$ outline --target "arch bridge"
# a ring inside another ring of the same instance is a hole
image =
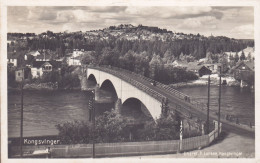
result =
[[[109,81],[114,87],[116,94],[118,98],[122,104],[128,99],[133,98],[138,99],[148,110],[154,119],[158,118],[164,110],[164,103],[167,98],[168,104],[169,111],[173,110],[179,113],[181,117],[190,118],[194,115],[198,115],[199,114],[195,111],[202,108],[206,110],[206,106],[199,103],[193,100],[188,96],[169,87],[160,83],[156,82],[156,87],[153,83],[153,80],[129,71],[122,69],[109,66],[88,66],[85,71],[87,78],[93,80],[101,87]],[[193,108],[196,107],[196,110]]]

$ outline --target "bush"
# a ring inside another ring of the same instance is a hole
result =
[[[126,118],[121,116],[116,110],[112,109],[112,111],[110,112],[106,112],[101,116],[97,118],[96,123],[96,137],[98,142],[121,142],[127,139],[128,137],[127,126],[130,122],[131,121]]]
[[[45,83],[46,83],[50,82],[55,83],[59,81],[59,76],[60,76],[58,71],[50,71],[52,72],[45,73],[43,74],[40,80],[40,82]]]
[[[180,122],[179,118],[176,114],[172,113],[171,113],[167,116],[166,117],[161,115],[159,119],[156,120],[156,122],[149,122],[144,125],[144,129],[142,129],[138,130],[138,140],[143,141],[147,141],[166,140],[170,140],[179,139],[179,122]]]
[[[61,77],[61,80],[60,78],[58,85],[59,83],[59,88],[72,88],[79,87],[80,85],[80,81],[77,74],[73,74],[67,73],[65,75]]]
[[[67,122],[62,125],[60,124],[56,126],[59,131],[59,136],[62,143],[67,144],[88,143],[92,142],[94,136],[95,137],[95,142],[100,143],[125,142],[128,141],[132,141],[133,139],[130,139],[130,132],[134,141],[146,141],[169,140],[174,140],[179,139],[179,133],[180,119],[177,114],[171,113],[167,116],[162,116],[154,122],[154,121],[147,122],[142,129],[137,129],[136,124],[131,120],[120,115],[116,110],[112,109],[112,112],[105,112],[103,115],[96,118],[95,131],[94,133],[93,126],[88,122],[80,122],[76,121],[72,122]],[[191,133],[191,135],[197,136],[198,133]]]
[[[59,131],[59,137],[62,143],[65,144],[75,144],[84,143],[88,143],[91,141],[92,129],[89,123],[83,121],[79,122],[80,121],[75,121],[73,122],[67,122],[63,124],[60,124],[56,125],[56,127]]]
[[[97,142],[121,142],[127,139],[128,134],[124,131],[127,131],[127,125],[130,121],[120,115],[119,115],[117,111],[113,109],[111,112],[106,112],[101,116],[96,118],[95,131],[95,133],[92,124],[89,122],[80,121],[68,122],[61,124],[56,125],[56,127],[59,131],[59,135],[60,139],[63,144],[69,144],[88,143],[92,141],[94,135],[96,143]]]

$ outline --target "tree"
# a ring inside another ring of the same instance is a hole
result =
[[[162,59],[163,63],[167,64],[165,63],[171,63],[173,61],[174,57],[173,58],[170,50],[167,50],[164,54]]]
[[[251,61],[252,59],[251,52],[249,52],[247,58],[247,60]]]
[[[128,138],[128,135],[126,131],[127,124],[131,123],[130,122],[130,120],[122,116],[118,113],[118,110],[113,109],[109,112],[106,112],[101,116],[96,119],[96,137],[98,142],[119,142],[123,141]]]
[[[170,112],[169,114],[165,116],[161,114],[162,115],[158,118],[160,119],[156,119],[156,122],[146,122],[143,129],[139,129],[137,132],[138,139],[143,141],[144,140],[154,141],[155,140],[170,140],[179,139],[179,131],[180,117],[175,113]]]
[[[115,50],[113,50],[109,47],[107,47],[103,49],[101,53],[101,56],[99,58],[99,64],[103,65],[107,65],[116,66],[118,63],[118,59],[119,53]]]
[[[88,122],[84,121],[80,121],[68,122],[61,124],[56,125],[56,127],[59,131],[59,136],[61,140],[62,143],[67,144],[88,143],[90,143],[93,139],[93,137],[95,137],[95,141],[99,143],[104,142],[108,143],[113,142],[119,142],[126,141],[128,138],[128,134],[127,125],[133,122],[128,119],[120,115],[117,110],[113,109],[109,112],[106,112],[102,115],[96,118],[95,129],[95,131],[92,124]]]
[[[245,60],[245,55],[243,50],[240,57],[241,62],[243,60]]]
[[[67,73],[65,73],[60,79],[58,82],[59,88],[73,88],[80,87],[80,81],[77,74]]]
[[[85,54],[82,56],[81,63],[84,64],[88,64],[96,62],[96,60],[93,53],[94,53],[96,52],[92,52],[90,53]]]
[[[41,82],[45,83],[50,82],[54,83],[59,81],[59,73],[56,71],[50,71],[52,72],[44,73],[41,79]]]
[[[180,120],[176,113],[171,113],[167,116],[165,116],[161,115],[159,119],[157,120],[156,127],[156,140],[167,140],[178,139],[179,137],[179,126]]]
[[[234,58],[236,63],[237,63],[239,59],[238,52],[236,52],[235,57],[236,58]]]
[[[90,124],[85,121],[75,121],[73,122],[67,122],[63,124],[60,124],[56,125],[57,130],[58,128],[59,134],[59,138],[63,144],[75,144],[86,143],[90,143],[92,139],[91,140],[93,134],[92,129]]]
[[[133,71],[135,70],[135,56],[136,54],[131,50],[129,50],[125,55],[119,58],[119,63],[121,67],[128,70]]]
[[[153,57],[150,62],[149,65],[150,69],[149,67],[149,73],[151,78],[158,81],[159,77],[159,73],[163,66],[163,63],[161,57],[158,55],[154,54]]]

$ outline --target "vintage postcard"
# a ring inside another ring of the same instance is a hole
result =
[[[61,161],[65,162],[104,161],[120,159],[138,161],[162,161],[171,162],[179,158],[184,162],[202,161],[206,158],[216,162],[229,161],[233,159],[242,159],[246,162],[256,162],[259,158],[258,137],[259,124],[257,107],[259,106],[257,80],[259,45],[259,1],[181,1],[113,1],[109,2],[81,1],[72,2],[66,1],[56,1],[16,2],[15,0],[1,3],[1,162],[26,162],[32,159],[39,161]]]

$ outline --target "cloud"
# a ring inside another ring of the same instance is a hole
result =
[[[101,13],[112,12],[117,12],[115,13],[126,11],[124,10],[128,7],[124,6],[95,6],[91,7],[86,7],[85,10],[87,10],[91,12],[97,12]]]
[[[128,7],[125,11],[125,13],[131,15],[135,15],[147,17],[149,16],[159,18],[166,18],[164,19],[171,18],[182,18],[199,15],[207,13],[211,11],[212,10],[211,7]]]
[[[101,29],[112,25],[127,24],[131,24],[136,25],[141,24],[151,26],[156,26],[174,31],[192,33],[210,34],[211,33],[219,35],[224,35],[235,38],[246,37],[252,38],[252,28],[244,24],[254,24],[254,12],[253,7],[232,7],[202,6],[187,7],[177,6],[96,6],[45,6],[41,7],[31,6],[8,6],[8,32],[33,32],[40,33],[49,30],[60,32],[65,30],[74,31],[85,31],[95,29]]]
[[[211,16],[201,16],[203,17],[189,18],[185,19],[182,24],[181,24],[177,27],[182,28],[203,28],[205,27],[216,28],[216,24],[215,26],[214,23],[215,22],[218,20],[215,17]]]
[[[32,20],[55,20],[57,16],[57,13],[54,11],[50,10],[46,10],[45,7],[30,7],[28,8],[29,12],[27,18],[27,19]]]
[[[247,36],[252,38],[254,34],[254,26],[251,24],[246,24],[248,25],[243,25],[235,27],[229,31],[234,34],[239,35]]]

